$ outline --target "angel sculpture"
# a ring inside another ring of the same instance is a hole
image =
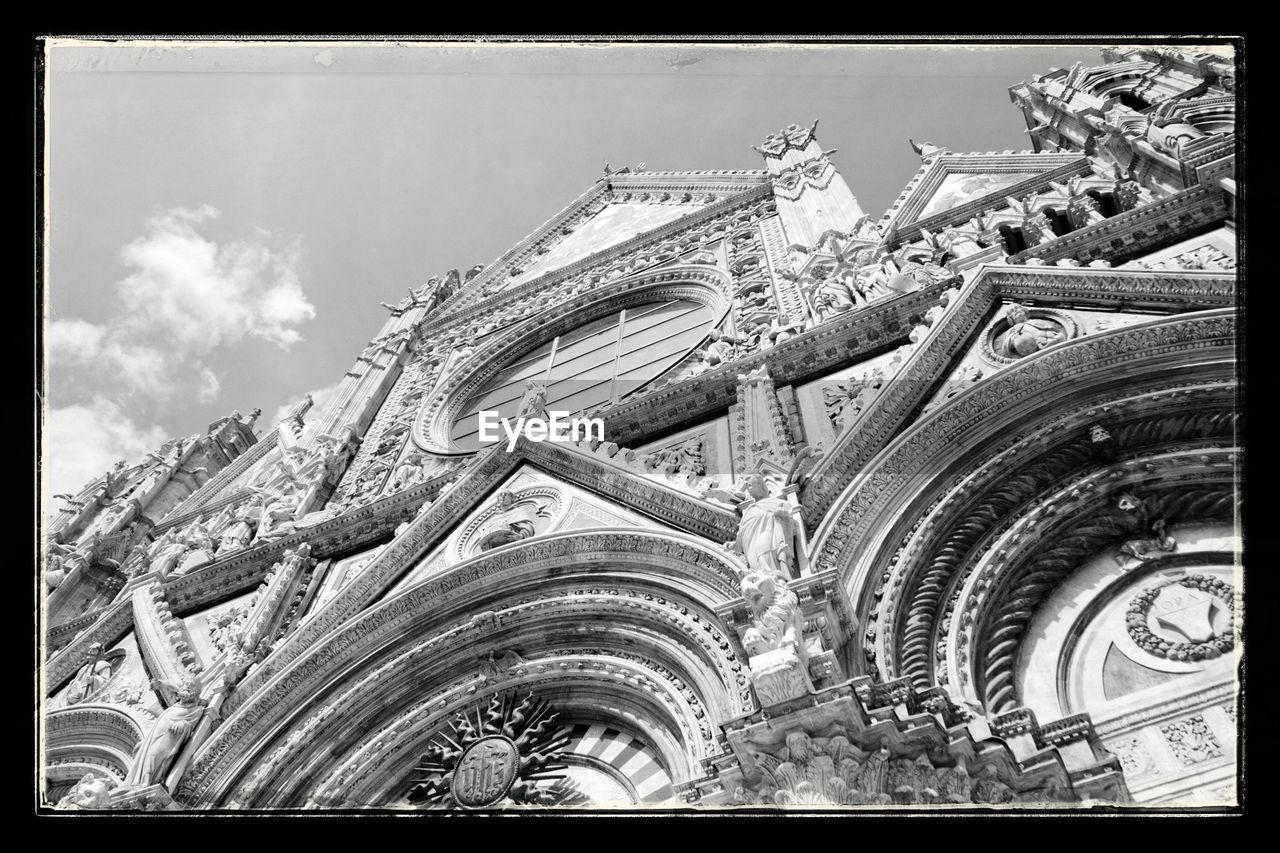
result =
[[[771,495],[767,481],[760,472],[751,472],[730,492],[714,487],[703,492],[702,498],[709,498],[732,504],[740,515],[736,539],[723,544],[730,552],[742,555],[747,563],[750,574],[774,576],[785,580],[798,576],[798,560],[799,532],[793,512],[794,506],[785,499]]]

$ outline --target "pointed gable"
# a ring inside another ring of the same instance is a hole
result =
[[[926,158],[922,166],[881,220],[881,230],[901,240],[910,240],[922,230],[938,231],[948,225],[966,221],[987,208],[1005,205],[1008,196],[1019,198],[1047,188],[1052,183],[1090,170],[1088,158],[1080,153],[1039,153],[1021,152],[959,154],[940,152]]]
[[[467,285],[455,306],[468,305],[485,296],[505,292],[550,275],[575,271],[613,252],[680,227],[679,223],[769,183],[765,171],[653,172],[618,170],[600,178],[597,184],[525,238]]]

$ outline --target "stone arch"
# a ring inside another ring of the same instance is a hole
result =
[[[215,805],[233,797],[290,798],[294,793],[255,790],[254,776],[266,781],[278,766],[299,767],[289,775],[303,778],[316,755],[320,745],[343,754],[360,749],[358,744],[334,743],[335,733],[396,726],[398,715],[434,710],[423,693],[446,693],[476,676],[477,656],[489,649],[513,647],[530,659],[597,650],[620,661],[614,666],[646,669],[653,687],[670,694],[670,721],[700,729],[753,707],[746,675],[734,654],[730,632],[714,617],[714,608],[737,596],[737,566],[725,552],[692,536],[630,528],[553,534],[479,555],[405,589],[319,639],[241,703],[197,755],[177,794],[192,806]],[[609,629],[577,641],[566,633],[591,623]],[[709,749],[706,735],[698,734],[704,745],[692,750],[687,766]],[[642,658],[628,662],[621,655],[628,650]],[[420,732],[417,719],[407,724]]]
[[[49,712],[45,719],[44,744],[44,764],[46,776],[50,781],[76,781],[87,772],[114,777],[117,782],[122,782],[127,775],[143,736],[144,727],[136,717],[118,707],[102,704],[82,704]]]
[[[516,357],[546,340],[620,309],[660,299],[685,299],[707,306],[719,324],[730,309],[732,283],[728,275],[717,267],[704,265],[672,265],[589,291],[548,308],[534,316],[500,331],[469,355],[465,363],[450,371],[433,394],[429,403],[420,409],[413,426],[414,441],[424,450],[441,455],[472,454],[454,447],[449,434],[453,421],[474,392]]]
[[[1193,448],[1179,453],[1139,457],[1140,463],[1129,475],[1113,478],[1094,474],[1083,494],[1073,498],[1072,493],[1081,492],[1081,480],[1033,504],[972,568],[970,576],[951,591],[955,615],[940,641],[946,643],[951,681],[962,695],[993,713],[1007,712],[1020,703],[1015,684],[1016,668],[1028,625],[1047,596],[1089,558],[1124,541],[1151,537],[1149,525],[1135,525],[1129,514],[1117,505],[1122,495],[1138,494],[1146,505],[1144,512],[1173,524],[1204,520],[1230,521],[1234,508],[1232,449]],[[1159,459],[1160,474],[1144,470]],[[968,653],[962,658],[957,651],[967,647]]]
[[[1009,519],[1009,513],[1068,474],[1091,464],[1090,424],[1102,422],[1124,430],[1126,443],[1149,445],[1214,436],[1229,443],[1234,392],[1234,322],[1229,310],[1161,319],[1060,344],[1023,359],[959,395],[919,420],[886,447],[843,493],[817,533],[814,551],[819,569],[838,569],[866,633],[860,663],[883,679],[908,674],[922,687],[934,684],[933,655],[939,622],[946,618],[945,597],[976,546]],[[1170,417],[1176,422],[1172,429],[1160,421]]]
[[[687,725],[697,720],[677,701],[667,701],[661,681],[647,666],[607,655],[558,654],[533,660],[523,673],[479,690],[466,680],[453,684],[441,700],[435,700],[410,721],[402,721],[375,733],[339,758],[310,792],[298,790],[291,793],[296,802],[306,796],[308,802],[324,806],[348,803],[389,803],[395,800],[409,773],[433,735],[456,713],[483,707],[495,692],[515,691],[522,696],[526,691],[551,701],[563,719],[580,720],[637,731],[648,748],[660,758],[665,772],[676,785],[702,775],[698,762],[707,757],[710,739],[695,745],[688,736]]]

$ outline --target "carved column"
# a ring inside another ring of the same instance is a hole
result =
[[[768,373],[766,364],[755,370],[738,376],[737,402],[730,410],[730,421],[733,432],[733,461],[736,474],[741,475],[757,468],[757,462],[768,461],[773,467],[788,470],[794,458],[786,424],[786,418],[774,384]]]

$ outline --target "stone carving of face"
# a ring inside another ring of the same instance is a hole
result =
[[[764,476],[758,473],[753,473],[748,475],[744,482],[744,488],[747,494],[753,499],[758,500],[769,496],[768,484]]]
[[[794,732],[786,736],[786,744],[788,748],[790,761],[806,762],[811,755],[812,751],[810,738],[805,732]]]
[[[759,612],[767,608],[772,602],[775,597],[775,582],[769,575],[754,573],[746,574],[741,583],[741,593],[754,612]]]
[[[176,700],[179,704],[190,705],[198,701],[199,695],[199,687],[197,683],[191,680],[184,680],[178,688]]]

